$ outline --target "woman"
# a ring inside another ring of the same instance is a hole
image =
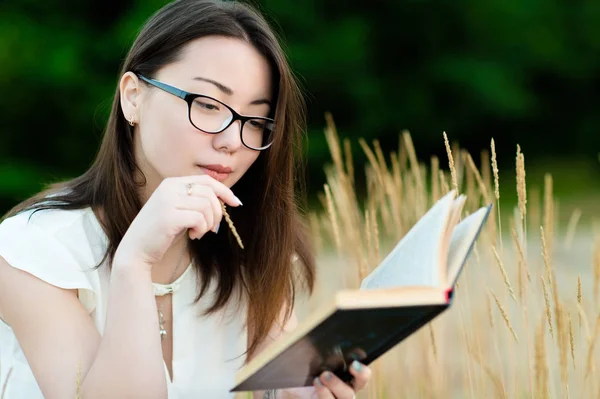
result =
[[[293,308],[297,274],[310,291],[314,285],[314,257],[296,205],[295,178],[303,125],[303,101],[280,46],[264,19],[247,5],[215,0],[179,0],[165,6],[147,22],[126,57],[101,147],[93,166],[78,178],[56,185],[10,210],[0,227],[0,388],[6,383],[5,398],[70,398],[79,390],[82,398],[229,398],[237,369],[296,324]],[[254,393],[254,397],[291,397],[350,398],[370,380],[370,369],[355,362],[353,383],[347,385],[328,372],[315,379],[313,388]],[[230,215],[232,226],[222,220]]]

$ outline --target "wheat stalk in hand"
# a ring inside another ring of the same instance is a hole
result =
[[[230,216],[227,211],[226,208],[225,204],[221,201],[221,205],[223,213],[223,217],[224,216],[227,223],[238,243],[241,249],[245,249],[244,248],[241,238],[238,233],[232,221]]]

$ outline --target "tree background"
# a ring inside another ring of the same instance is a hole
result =
[[[352,0],[254,0],[281,35],[292,65],[306,93],[308,104],[308,177],[311,199],[324,183],[323,165],[331,159],[323,136],[324,112],[331,111],[341,136],[352,138],[357,162],[365,160],[356,138],[379,139],[385,151],[397,149],[400,130],[410,130],[419,156],[426,162],[432,154],[445,159],[442,131],[475,156],[495,138],[501,171],[514,177],[514,156],[517,142],[527,156],[528,180],[548,171],[555,175],[555,190],[600,210],[600,1],[594,0],[463,0],[372,0],[368,2]],[[119,67],[140,26],[167,0],[122,1],[26,0],[3,0],[0,4],[0,192],[0,214],[49,183],[79,175],[92,163],[99,143],[117,82]]]

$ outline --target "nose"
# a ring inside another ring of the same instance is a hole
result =
[[[241,121],[236,119],[231,125],[221,132],[214,135],[213,140],[213,145],[215,149],[219,151],[224,150],[228,152],[232,152],[236,151],[243,146],[240,133],[241,129]]]

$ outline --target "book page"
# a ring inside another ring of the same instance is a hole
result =
[[[455,199],[452,205],[450,213],[449,220],[440,245],[439,247],[440,253],[440,260],[438,264],[438,273],[440,277],[440,281],[444,282],[448,281],[448,262],[450,246],[453,233],[461,218],[462,211],[466,202],[466,195],[461,195]]]
[[[467,217],[457,225],[453,232],[448,255],[448,287],[453,287],[463,267],[484,224],[493,205],[489,205],[480,209]]]
[[[441,260],[440,248],[447,226],[456,191],[453,190],[435,204],[413,227],[400,241],[390,253],[361,283],[361,289],[375,289],[408,286],[430,286],[437,287],[444,283],[440,281],[438,267]]]

